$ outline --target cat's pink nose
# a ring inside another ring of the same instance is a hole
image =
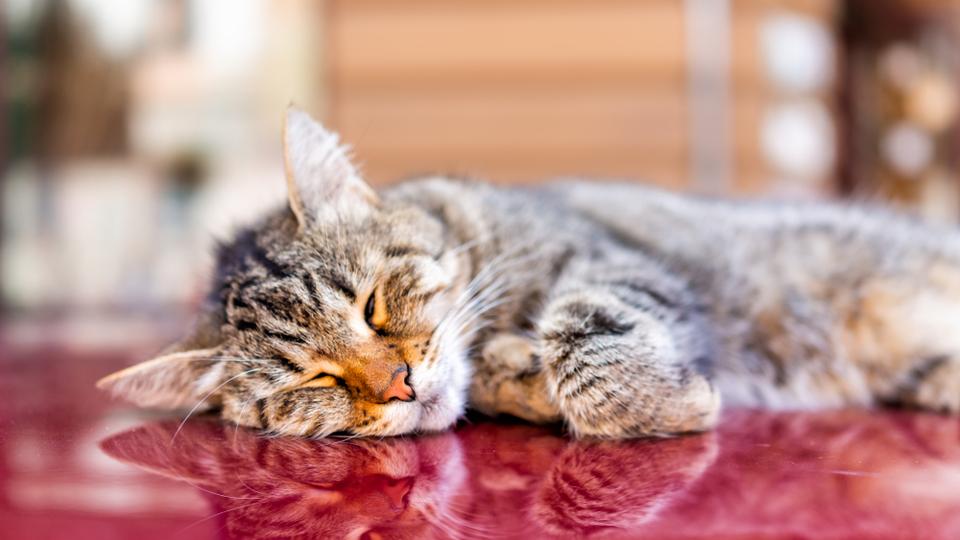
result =
[[[408,367],[404,366],[396,371],[391,382],[382,397],[383,401],[388,401],[394,398],[407,402],[414,400],[416,396],[414,390],[407,384],[406,380],[409,374]]]

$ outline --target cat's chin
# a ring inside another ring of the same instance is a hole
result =
[[[365,430],[356,432],[358,435],[371,436],[396,436],[417,433],[436,432],[446,430],[454,425],[462,412],[463,408],[462,402],[449,392],[444,391],[418,400],[414,402],[396,403],[389,406],[384,410],[382,422]]]
[[[452,427],[463,413],[465,405],[460,397],[451,395],[452,391],[446,391],[421,401],[421,415],[417,426],[419,431],[428,432],[441,431]]]
[[[465,350],[460,347],[451,347],[452,351],[448,349],[434,369],[420,371],[414,370],[411,380],[420,395],[417,403],[421,408],[416,430],[424,432],[442,431],[453,426],[466,410],[467,390],[471,373]]]

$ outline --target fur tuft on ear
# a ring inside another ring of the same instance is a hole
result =
[[[286,112],[283,137],[285,169],[290,206],[297,218],[301,229],[326,217],[363,212],[379,203],[376,194],[361,178],[348,156],[348,148],[341,144],[337,135],[325,129],[305,112],[291,105]]]
[[[97,382],[97,387],[142,407],[177,409],[197,406],[201,409],[209,408],[219,403],[219,387],[223,377],[223,363],[216,361],[220,349],[212,348],[171,353],[130,367],[107,376]]]

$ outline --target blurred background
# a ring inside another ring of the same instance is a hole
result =
[[[5,0],[0,18],[0,316],[3,322],[0,352],[23,346],[58,344],[95,350],[158,344],[179,331],[202,289],[212,241],[284,196],[279,132],[283,110],[291,100],[310,111],[352,144],[368,179],[379,186],[417,173],[444,172],[508,183],[538,182],[559,175],[633,179],[697,193],[747,196],[889,200],[931,220],[955,222],[960,216],[958,105],[960,89],[960,1],[877,0]]]

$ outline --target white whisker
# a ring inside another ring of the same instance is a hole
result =
[[[441,320],[434,331],[430,347],[425,356],[433,361],[447,345],[457,342],[463,343],[469,349],[474,349],[470,343],[477,334],[492,322],[487,316],[497,308],[502,306],[515,299],[512,290],[519,278],[513,271],[517,265],[525,264],[540,254],[533,250],[519,256],[527,246],[522,245],[499,254],[481,268],[464,288],[451,309]]]
[[[230,382],[242,376],[252,373],[260,371],[257,367],[240,373],[229,378],[221,383],[201,398],[191,410],[187,414],[178,427],[171,439],[171,443],[175,440],[185,424],[192,415],[203,403],[203,402],[215,392]]]
[[[256,501],[246,504],[224,510],[210,515],[194,522],[184,527],[175,533],[174,536],[178,536],[190,529],[200,524],[220,516],[234,511],[243,509],[265,503],[268,499],[257,499]]]

